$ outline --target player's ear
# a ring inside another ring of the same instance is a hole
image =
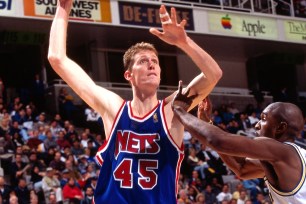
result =
[[[130,81],[132,77],[132,73],[128,70],[127,69],[124,73],[124,78],[128,81]]]
[[[287,122],[280,122],[280,123],[277,128],[276,132],[278,133],[276,134],[281,134],[285,132],[286,131],[288,126]]]

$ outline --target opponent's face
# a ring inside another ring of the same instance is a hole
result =
[[[271,106],[269,106],[265,108],[261,114],[259,122],[255,125],[256,132],[257,136],[263,136],[271,138],[274,138],[276,133],[277,127],[277,121],[276,121],[272,111],[273,107]]]
[[[134,57],[134,63],[130,72],[128,69],[125,73],[125,78],[133,85],[137,87],[141,87],[144,86],[149,85],[152,87],[158,87],[160,82],[160,75],[161,69],[160,69],[158,57],[156,55],[153,51],[145,50],[137,53]]]

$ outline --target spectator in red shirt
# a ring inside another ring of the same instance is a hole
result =
[[[63,191],[63,196],[65,200],[68,199],[69,199],[69,202],[72,202],[76,204],[80,203],[83,198],[82,190],[75,184],[75,180],[73,178],[69,178],[68,183],[64,186]]]

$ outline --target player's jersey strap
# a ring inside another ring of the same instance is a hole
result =
[[[300,158],[300,161],[302,165],[302,170],[300,180],[299,182],[293,190],[287,192],[281,191],[275,188],[268,182],[267,178],[264,178],[266,183],[269,190],[270,196],[273,204],[305,204],[306,202],[306,185],[305,181],[306,177],[306,168],[305,170],[306,164],[305,160],[306,156],[306,150],[292,143],[287,142],[284,144],[287,144],[294,147],[298,154]]]

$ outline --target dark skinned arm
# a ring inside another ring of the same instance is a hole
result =
[[[225,154],[218,152],[220,153],[218,153],[222,160],[227,166],[230,169],[240,178],[243,179],[260,178],[264,176],[264,171],[263,173],[262,167],[259,161],[258,160],[254,160],[242,157],[236,157]],[[206,97],[206,98],[201,101],[198,105],[197,116],[200,119],[204,121],[212,124],[211,117],[212,119],[212,103],[209,96]]]
[[[215,126],[201,120],[200,120],[187,112],[189,102],[185,103],[190,99],[181,92],[182,81],[180,83],[178,92],[172,103],[172,107],[175,115],[189,132],[202,143],[206,144],[214,150],[218,152],[225,163],[241,178],[256,178],[263,177],[264,173],[260,166],[259,160],[265,160],[272,163],[281,160],[283,156],[281,151],[275,154],[276,149],[285,148],[283,144],[272,139],[264,137],[259,138],[255,140],[238,135],[228,133]],[[246,158],[251,158],[254,160],[244,159]]]

